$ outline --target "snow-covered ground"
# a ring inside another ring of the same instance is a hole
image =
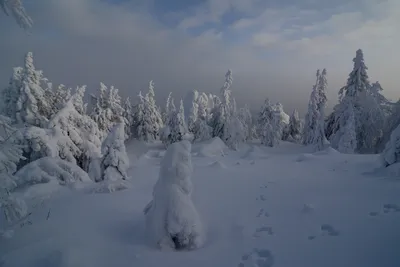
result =
[[[227,267],[315,267],[400,267],[400,181],[380,174],[378,155],[344,155],[330,149],[317,153],[310,153],[307,148],[289,143],[284,143],[274,148],[263,147],[256,144],[243,145],[238,152],[227,150],[216,140],[200,145],[194,145],[192,151],[194,171],[192,178],[194,186],[192,198],[206,230],[206,241],[202,249],[186,252],[160,251],[153,246],[145,235],[145,217],[142,210],[152,198],[152,189],[158,178],[160,163],[165,152],[161,146],[154,145],[149,147],[137,142],[128,145],[127,149],[131,159],[131,167],[128,172],[131,185],[128,189],[111,193],[88,194],[86,190],[72,191],[66,188],[36,206],[27,220],[15,227],[13,237],[0,239],[0,266],[36,267],[121,267],[127,266],[144,267],[156,266]]]

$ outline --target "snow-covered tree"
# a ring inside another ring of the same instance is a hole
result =
[[[153,200],[145,207],[144,211],[146,218],[146,231],[152,243],[162,249],[189,250],[198,248],[202,246],[204,242],[204,234],[199,216],[195,208],[191,199],[191,194],[193,186],[190,178],[192,171],[191,154],[191,144],[186,140],[172,144],[169,146],[161,164],[159,178],[153,189]]]
[[[301,140],[301,127],[302,127],[298,111],[295,109],[294,109],[290,117],[289,124],[287,128],[287,140],[291,140],[295,142],[297,142]]]
[[[129,97],[127,97],[124,103],[123,110],[124,108],[124,112],[123,114],[125,125],[125,129],[126,139],[130,139],[132,136],[132,128],[134,124],[134,115],[131,103]]]
[[[84,86],[77,87],[74,94],[72,96],[72,102],[77,112],[82,115],[86,114],[87,106],[88,105],[84,103],[83,99],[85,94],[86,88],[85,84]]]
[[[376,98],[376,94],[371,92],[371,84],[370,84],[367,72],[368,69],[364,62],[364,56],[362,50],[360,49],[356,51],[356,56],[353,60],[354,64],[353,70],[349,75],[346,86],[343,87],[339,92],[339,104],[335,106],[334,110],[335,116],[335,122],[332,128],[333,132],[330,138],[333,147],[338,148],[341,136],[344,132],[340,128],[346,126],[347,109],[350,105],[353,109],[355,124],[355,128],[357,144],[355,152],[362,153],[367,153],[374,152],[378,141],[381,138],[384,119],[379,103]]]
[[[57,113],[57,111],[61,110],[70,99],[71,97],[71,88],[66,88],[65,85],[61,84],[60,84],[54,92],[53,97],[54,98],[50,101],[53,103],[54,110],[55,109]]]
[[[4,115],[10,116],[13,124],[26,125],[41,126],[45,125],[55,110],[52,108],[51,97],[48,97],[48,90],[43,89],[42,84],[47,86],[48,80],[43,75],[42,71],[36,70],[33,61],[33,54],[30,52],[25,55],[25,63],[23,68],[14,68],[14,72],[8,87],[3,92],[3,102],[2,109]]]
[[[111,115],[109,107],[108,97],[107,93],[108,89],[103,83],[100,83],[99,95],[97,98],[96,104],[93,108],[91,115],[90,115],[93,120],[97,123],[98,127],[102,132],[107,133],[112,127],[111,119]]]
[[[0,135],[0,208],[5,215],[6,219],[9,223],[22,218],[27,215],[27,206],[23,200],[15,197],[11,192],[15,189],[17,185],[13,176],[16,171],[19,162],[24,159],[22,147],[15,143],[15,136],[18,131],[10,126],[11,120],[5,116],[0,116],[0,125],[3,130],[2,135]]]
[[[198,118],[198,111],[199,107],[197,101],[197,97],[192,103],[190,110],[189,116],[188,118],[188,122],[187,127],[188,125],[188,130],[190,133],[194,133],[195,124]]]
[[[170,92],[167,97],[165,106],[164,111],[162,115],[162,119],[164,124],[167,124],[168,118],[169,118],[171,102],[172,96],[172,92]]]
[[[12,122],[16,122],[17,104],[19,97],[20,92],[20,88],[22,88],[22,77],[24,69],[21,67],[17,67],[13,69],[13,74],[11,78],[10,79],[9,84],[2,92],[2,96],[1,113],[6,116],[12,119]]]
[[[160,131],[163,127],[163,123],[161,114],[158,107],[156,106],[154,96],[155,96],[154,89],[154,85],[153,81],[150,81],[149,86],[149,92],[143,97],[140,93],[139,98],[139,106],[137,119],[138,139],[145,141],[153,141],[158,139]]]
[[[101,164],[102,176],[101,180],[111,181],[124,180],[128,178],[127,172],[129,165],[129,159],[127,155],[125,146],[124,142],[125,140],[125,136],[124,123],[122,122],[116,124],[112,129],[103,143],[101,150],[103,157]]]
[[[280,132],[279,125],[280,121],[277,121],[277,117],[275,111],[268,98],[267,98],[264,103],[263,107],[262,107],[258,117],[258,135],[260,138],[262,144],[272,147],[278,144],[281,137]]]
[[[208,105],[209,107],[208,99],[207,95],[204,93],[198,95],[197,102],[197,118],[194,124],[193,133],[194,137],[194,141],[202,141],[207,140],[211,138],[212,130],[213,130],[208,124]]]
[[[183,101],[181,100],[180,102],[180,106],[178,111],[175,110],[175,107],[172,99],[171,104],[170,115],[166,127],[165,131],[163,134],[163,141],[166,145],[181,141],[186,133],[187,133],[187,127],[185,122],[184,111]]]
[[[63,136],[69,138],[78,149],[70,150],[75,152],[73,155],[78,165],[87,172],[91,159],[99,154],[99,150],[101,145],[101,141],[103,134],[99,129],[97,124],[87,115],[79,113],[76,108],[76,100],[81,96],[81,91],[77,89],[77,92],[72,96],[70,101],[56,114],[52,118],[49,122],[48,128],[59,128]]]
[[[112,123],[113,124],[119,121],[122,121],[124,110],[122,106],[121,99],[119,95],[119,90],[113,86],[111,86],[109,91],[108,102],[108,108],[110,109],[111,119],[110,119]]]
[[[247,105],[246,105],[238,111],[238,119],[239,119],[241,123],[243,128],[245,142],[254,138],[252,131],[253,131],[253,127],[252,116],[250,111]]]
[[[381,155],[381,160],[384,167],[387,167],[393,164],[400,162],[400,125],[398,125],[393,131],[390,136],[390,138],[386,145],[384,150]]]
[[[342,128],[343,132],[340,139],[338,149],[340,152],[350,154],[354,153],[357,145],[355,126],[355,119],[353,107],[352,106],[350,102],[349,105],[347,109],[346,110],[346,118],[347,116],[346,124],[344,128]]]
[[[23,5],[21,0],[0,0],[0,6],[4,12],[7,16],[11,15],[15,20],[20,27],[26,30],[30,29],[32,27],[33,23],[32,19],[31,18],[27,13]]]
[[[327,142],[325,134],[325,108],[327,100],[326,95],[327,80],[326,77],[326,70],[324,69],[321,74],[318,69],[316,76],[317,76],[316,83],[313,87],[313,90],[310,97],[308,108],[308,112],[306,116],[303,131],[303,145],[309,145],[314,146],[316,150],[322,150]]]

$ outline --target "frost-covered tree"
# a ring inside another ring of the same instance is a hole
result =
[[[184,135],[187,133],[187,127],[185,122],[183,101],[181,99],[179,110],[176,111],[172,99],[171,106],[170,116],[168,120],[168,124],[166,125],[167,129],[164,130],[168,132],[164,132],[163,142],[168,145],[183,140]]]
[[[132,128],[134,124],[134,116],[132,107],[129,96],[127,97],[124,103],[123,110],[124,108],[124,112],[123,114],[125,125],[125,129],[126,139],[130,139],[132,136]]]
[[[340,139],[338,149],[340,152],[350,154],[354,153],[357,145],[355,126],[355,119],[353,107],[352,106],[350,102],[349,105],[347,109],[346,110],[346,118],[347,116],[346,124],[344,128],[342,128],[343,132]]]
[[[194,137],[194,141],[202,141],[207,140],[211,138],[212,130],[213,130],[208,124],[208,98],[206,94],[202,92],[197,99],[197,118],[194,124],[193,133]]]
[[[381,137],[383,126],[380,124],[384,122],[383,113],[378,102],[371,92],[371,86],[367,73],[368,67],[365,65],[363,52],[360,48],[356,53],[356,57],[353,59],[354,65],[353,69],[348,78],[347,83],[339,92],[339,104],[335,106],[334,110],[335,116],[335,122],[332,128],[333,132],[330,138],[333,147],[337,148],[343,132],[340,128],[346,126],[347,109],[350,105],[353,109],[354,115],[357,144],[355,152],[362,153],[369,153],[375,151],[376,144]]]
[[[56,112],[62,109],[69,100],[71,97],[71,88],[64,87],[66,86],[62,84],[60,84],[56,89],[54,92],[53,97],[53,98],[51,101]]]
[[[228,122],[230,118],[231,114],[231,92],[230,88],[232,84],[233,79],[232,78],[232,71],[229,69],[225,76],[225,81],[220,91],[221,97],[220,101],[218,97],[214,97],[214,105],[212,117],[211,125],[213,129],[213,137],[220,137],[225,143],[229,137],[229,133],[224,130],[228,127]]]
[[[325,114],[325,108],[327,100],[326,95],[327,80],[326,79],[326,70],[324,69],[321,74],[318,69],[316,76],[317,76],[316,83],[313,87],[313,90],[310,97],[308,108],[308,112],[306,116],[303,131],[303,145],[309,145],[314,146],[316,150],[322,150],[327,142],[325,134]]]
[[[86,85],[83,86],[77,87],[74,94],[72,96],[72,102],[77,112],[82,115],[85,115],[87,110],[87,104],[83,101],[86,89]]]
[[[110,113],[112,125],[113,124],[117,122],[122,121],[124,110],[122,106],[121,99],[119,95],[119,90],[113,86],[111,86],[109,91],[108,102],[108,108],[110,109]]]
[[[287,128],[287,136],[288,136],[287,140],[291,140],[295,142],[297,142],[301,140],[301,127],[302,127],[298,111],[295,109],[294,109],[290,117],[289,124]]]
[[[2,96],[1,113],[6,116],[12,119],[12,123],[16,121],[17,105],[20,93],[20,88],[22,88],[22,77],[24,69],[21,67],[17,67],[13,69],[13,74],[11,78],[10,79],[9,84],[2,92]]]
[[[165,106],[164,111],[162,115],[162,119],[164,124],[167,124],[168,118],[169,118],[171,102],[172,96],[172,92],[170,92],[167,97]]]
[[[160,131],[163,127],[163,123],[161,114],[158,107],[156,106],[154,96],[155,96],[154,89],[154,85],[153,81],[150,81],[149,86],[149,91],[144,97],[140,95],[139,98],[140,104],[139,102],[140,108],[140,116],[137,116],[138,120],[137,124],[138,126],[138,139],[145,141],[150,142],[158,139]]]
[[[389,140],[386,144],[385,148],[381,155],[381,161],[384,167],[387,167],[393,164],[400,162],[400,125],[398,125],[393,131],[390,136]]]
[[[106,133],[110,130],[112,126],[111,119],[111,115],[109,107],[108,96],[107,91],[108,93],[108,88],[102,83],[100,83],[99,95],[96,100],[97,100],[95,105],[90,116],[97,123],[99,130],[105,133]]]
[[[279,144],[280,137],[280,132],[279,125],[280,121],[277,121],[277,117],[275,111],[268,98],[267,98],[264,103],[259,114],[258,119],[258,135],[260,138],[262,144],[272,147]]]
[[[204,242],[204,234],[201,221],[191,199],[191,194],[193,187],[191,180],[192,167],[191,158],[191,144],[186,140],[170,145],[162,161],[160,171],[159,178],[153,189],[153,200],[145,207],[144,211],[146,218],[146,231],[152,243],[162,249],[189,250],[198,248],[202,246]]]
[[[72,142],[79,150],[73,149],[70,151],[74,151],[73,155],[76,160],[76,164],[86,171],[87,171],[92,158],[98,156],[103,134],[99,129],[97,124],[88,116],[77,111],[76,107],[76,98],[77,100],[82,93],[78,90],[76,92],[62,109],[56,114],[52,118],[49,122],[48,128],[60,129],[62,135],[72,141]]]
[[[213,137],[220,137],[229,147],[233,149],[237,149],[237,145],[241,142],[243,135],[243,127],[239,127],[240,123],[236,116],[236,106],[234,98],[232,98],[232,93],[230,89],[233,81],[232,75],[232,71],[229,69],[225,76],[225,81],[220,91],[221,96],[220,100],[216,96],[214,99],[214,107],[212,110],[212,118],[209,125],[213,128]]]
[[[193,100],[190,110],[188,120],[188,122],[187,127],[188,125],[188,130],[190,133],[194,133],[195,124],[198,118],[198,112],[199,106],[197,102],[197,98]]]
[[[48,90],[43,89],[42,85],[47,85],[48,81],[43,75],[42,71],[36,70],[33,61],[33,54],[30,52],[25,55],[25,63],[23,68],[14,68],[14,72],[8,87],[3,92],[3,114],[9,116],[12,120],[13,124],[25,125],[42,126],[46,124],[48,119],[50,118],[54,111],[52,107],[51,97],[48,97]]]
[[[16,187],[17,185],[15,181],[14,174],[17,170],[18,163],[24,159],[22,147],[15,143],[15,136],[19,132],[10,126],[11,120],[5,116],[0,116],[0,125],[3,130],[0,136],[0,208],[4,214],[8,223],[11,223],[22,218],[27,215],[27,207],[25,203],[22,199],[16,198],[12,192]]]
[[[4,12],[7,16],[12,16],[20,27],[26,30],[30,29],[33,25],[33,22],[31,18],[27,13],[23,5],[21,0],[0,0],[0,6]]]
[[[253,127],[252,116],[250,111],[247,105],[246,105],[238,111],[238,118],[242,124],[245,142],[246,141],[253,139],[253,132],[252,134]]]
[[[125,140],[125,136],[124,123],[122,122],[116,124],[112,129],[103,143],[101,150],[103,157],[101,164],[102,176],[101,180],[112,181],[122,180],[126,180],[128,176],[127,171],[129,167],[129,159],[127,155],[125,146],[124,142]]]

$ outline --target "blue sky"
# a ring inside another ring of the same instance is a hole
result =
[[[26,51],[33,51],[38,68],[43,69],[46,76],[56,84],[63,83],[73,87],[80,84],[87,84],[93,92],[101,81],[118,87],[124,95],[135,96],[139,90],[145,90],[150,79],[154,80],[159,101],[171,91],[179,98],[187,91],[195,89],[208,92],[217,93],[222,84],[226,70],[232,68],[234,75],[233,93],[241,104],[248,103],[253,106],[260,105],[265,97],[282,102],[289,113],[294,107],[305,111],[317,68],[328,68],[329,98],[332,107],[337,98],[337,91],[345,82],[352,67],[352,60],[358,47],[364,50],[371,81],[379,80],[390,98],[398,99],[397,90],[400,80],[397,70],[400,55],[396,52],[400,37],[400,1],[396,0],[197,0],[53,0],[31,1],[25,0],[26,8],[36,24],[29,35],[19,29],[11,19],[0,13],[0,59],[0,82],[5,86],[14,66],[20,65]]]

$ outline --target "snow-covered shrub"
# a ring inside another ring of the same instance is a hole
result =
[[[390,139],[386,145],[384,150],[381,155],[381,159],[383,166],[387,167],[393,164],[400,162],[400,124],[391,134]]]
[[[152,242],[157,245],[162,249],[174,249],[178,250],[185,249],[195,249],[200,247],[204,241],[204,235],[201,222],[198,214],[191,200],[192,184],[190,177],[192,172],[191,154],[191,143],[185,140],[170,145],[163,159],[160,170],[159,178],[153,189],[153,199],[145,208],[146,221],[147,231]]]
[[[125,146],[124,142],[125,140],[125,136],[124,123],[117,123],[113,128],[107,137],[104,141],[101,149],[103,157],[101,164],[102,176],[101,180],[112,181],[124,180],[128,178],[127,171],[129,167],[129,159],[127,155]]]
[[[21,188],[36,184],[55,182],[56,184],[63,185],[70,185],[74,186],[76,182],[81,183],[91,182],[91,181],[87,173],[80,168],[74,164],[58,158],[48,157],[43,157],[26,165],[17,172],[14,176],[16,188]]]

